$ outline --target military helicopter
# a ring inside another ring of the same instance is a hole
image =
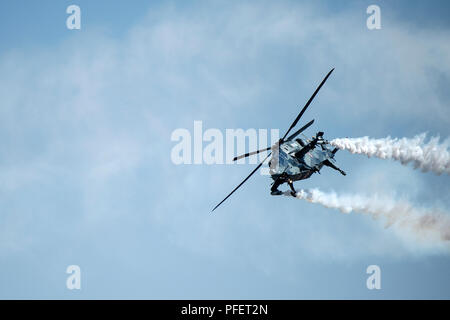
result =
[[[304,139],[296,137],[314,123],[314,119],[289,136],[289,132],[295,127],[304,113],[323,85],[334,70],[334,67],[325,77],[305,105],[282,138],[272,146],[267,148],[251,152],[235,157],[233,161],[263,152],[272,150],[247,177],[229,194],[211,210],[214,211],[251,177],[263,164],[272,154],[272,157],[269,162],[269,172],[273,180],[271,188],[271,195],[280,195],[284,193],[277,189],[282,184],[287,183],[291,190],[291,195],[295,197],[296,191],[292,182],[307,179],[314,173],[320,173],[322,166],[328,166],[338,171],[345,176],[345,172],[334,165],[335,160],[334,156],[338,149],[330,146],[328,141],[323,138],[324,132],[319,132],[310,139],[302,135]]]

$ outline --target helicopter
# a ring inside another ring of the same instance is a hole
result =
[[[297,124],[323,85],[334,70],[334,67],[328,73],[316,89],[282,138],[272,146],[267,148],[247,153],[233,158],[233,161],[271,150],[271,151],[248,176],[219,203],[215,206],[211,212],[215,210],[248,180],[263,164],[271,155],[269,162],[269,172],[273,181],[271,188],[271,195],[280,195],[284,193],[277,188],[282,184],[287,183],[291,190],[291,195],[295,197],[296,193],[293,182],[310,178],[315,172],[319,173],[324,165],[338,171],[345,176],[345,172],[336,166],[334,157],[339,148],[332,148],[327,140],[323,138],[324,132],[320,131],[310,139],[303,135],[303,138],[297,138],[300,134],[315,122],[312,120],[289,136],[288,135]]]

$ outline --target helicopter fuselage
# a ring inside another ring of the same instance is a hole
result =
[[[269,172],[274,180],[283,179],[294,181],[303,180],[308,178],[314,173],[320,171],[323,166],[325,161],[335,162],[333,150],[326,141],[322,140],[312,146],[306,143],[301,139],[294,140],[286,141],[279,146],[272,147],[272,156],[269,162],[270,171]]]

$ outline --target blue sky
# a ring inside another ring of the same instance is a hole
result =
[[[417,243],[365,215],[341,213],[302,201],[269,195],[270,178],[257,175],[212,215],[209,210],[252,170],[253,165],[175,165],[170,161],[171,133],[178,128],[193,129],[193,120],[202,120],[204,128],[277,128],[284,132],[324,75],[333,67],[337,68],[303,118],[317,120],[307,134],[325,130],[325,138],[371,136],[411,137],[422,132],[449,138],[450,111],[448,106],[450,77],[449,4],[444,1],[351,1],[347,2],[255,1],[132,2],[78,1],[82,14],[81,30],[66,29],[67,7],[72,1],[3,1],[0,5],[0,157],[0,298],[151,298],[266,298],[309,299],[450,298],[450,252]],[[428,175],[396,163],[338,152],[338,165],[349,174],[344,177],[329,169],[296,186],[327,191],[393,195],[406,198],[419,206],[450,208],[448,176]],[[367,290],[365,268],[373,263],[382,267],[382,290]],[[375,3],[381,7],[382,30],[369,31],[366,27],[366,7]],[[74,264],[81,266],[82,290],[66,289],[66,266]]]

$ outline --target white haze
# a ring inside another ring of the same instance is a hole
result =
[[[386,223],[386,227],[395,226],[412,233],[417,240],[428,242],[444,244],[450,248],[450,217],[448,213],[436,208],[427,208],[417,207],[406,200],[397,200],[391,197],[374,195],[369,197],[369,196],[355,194],[339,195],[334,192],[326,193],[316,189],[311,189],[307,190],[301,190],[296,193],[296,198],[308,201],[312,203],[320,204],[325,207],[339,210],[343,213],[357,212],[370,215],[373,219],[383,219]],[[290,192],[285,192],[285,194],[290,196]]]
[[[373,139],[368,137],[354,138],[340,138],[330,141],[330,144],[340,149],[349,151],[354,154],[363,154],[369,157],[375,157],[383,159],[392,159],[400,162],[404,165],[412,163],[414,167],[420,169],[424,172],[431,171],[439,175],[443,173],[450,174],[450,163],[449,138],[440,143],[439,137],[432,137],[426,143],[426,134],[424,133],[411,138],[400,138],[402,139],[388,137],[379,139]]]

